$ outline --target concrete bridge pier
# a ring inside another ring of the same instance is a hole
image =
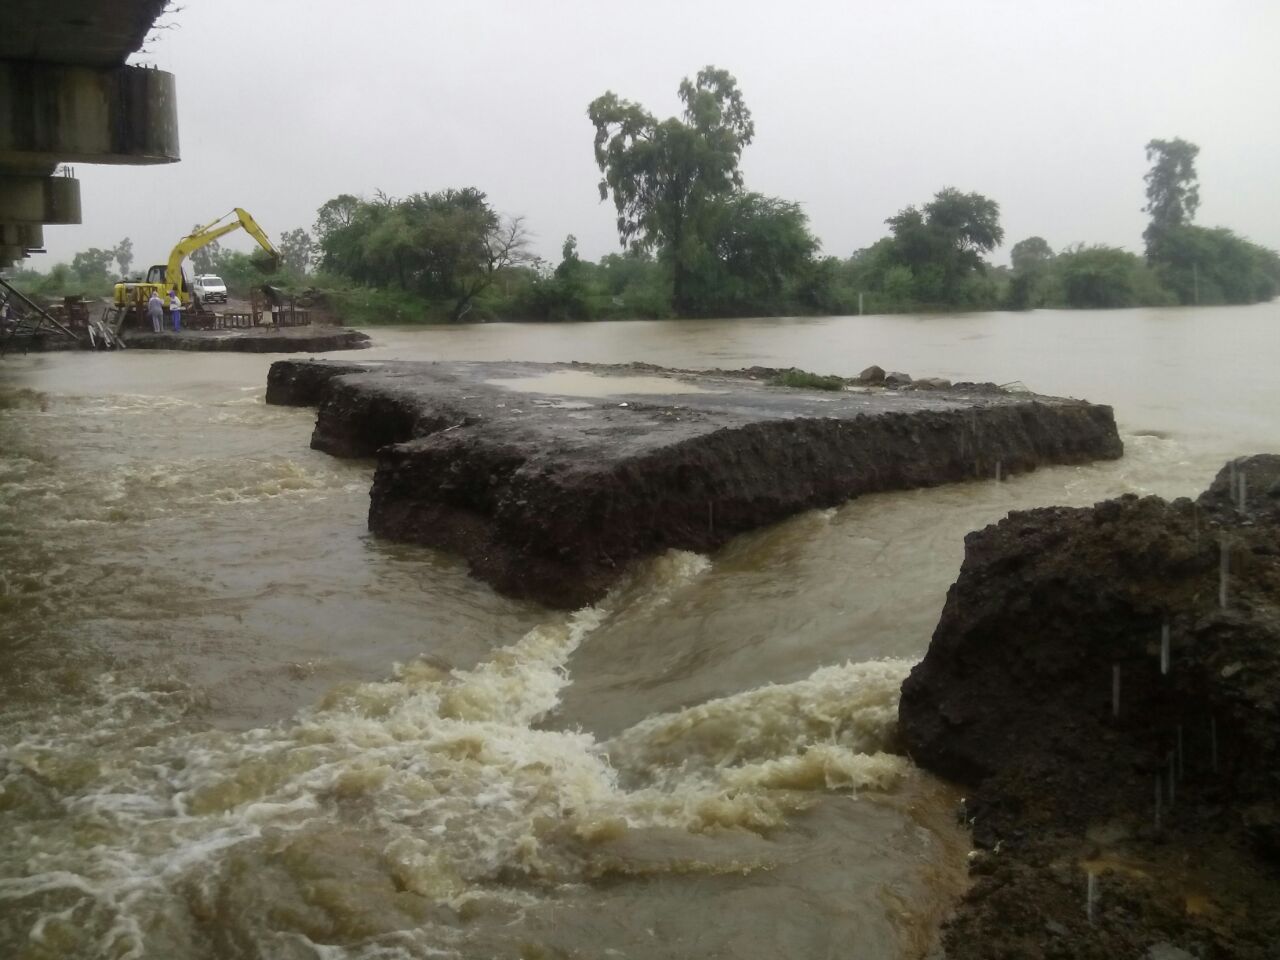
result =
[[[164,0],[10,0],[0,16],[0,269],[43,247],[43,226],[81,223],[80,184],[63,163],[148,164],[176,162],[179,154],[175,76],[163,71],[124,63],[139,47],[164,8]]]

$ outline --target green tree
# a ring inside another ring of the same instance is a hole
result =
[[[912,298],[915,287],[915,279],[910,267],[902,265],[894,265],[884,272],[882,284],[882,290],[890,300],[899,303],[908,301]]]
[[[1055,259],[1053,264],[1066,306],[1081,308],[1107,308],[1146,305],[1168,305],[1173,298],[1160,286],[1157,276],[1140,257],[1118,248],[1102,245],[1088,246],[1079,245],[1064,249]]]
[[[364,203],[360,198],[350,194],[341,194],[322,205],[317,212],[317,217],[313,229],[318,241],[323,242],[332,232],[351,226]]]
[[[113,257],[119,267],[119,273],[122,278],[128,276],[129,270],[134,258],[132,240],[126,236],[115,247],[113,251]]]
[[[1136,303],[1132,277],[1134,256],[1116,247],[1098,246],[1081,246],[1065,250],[1059,259],[1065,299],[1069,306],[1080,308],[1097,308],[1130,306]]]
[[[232,250],[224,250],[219,253],[216,261],[207,272],[216,273],[224,282],[228,289],[239,296],[248,297],[250,288],[263,284],[264,278],[258,261],[248,253]]]
[[[915,299],[923,302],[970,305],[968,293],[976,289],[969,279],[986,268],[983,254],[988,253],[1003,240],[1004,233],[999,221],[999,203],[977,193],[964,193],[949,187],[940,191],[921,210],[911,205],[886,220],[892,234],[891,243],[875,251],[882,273],[891,266],[905,266],[912,271]]]
[[[714,201],[732,194],[743,185],[739,165],[742,150],[754,139],[754,124],[736,81],[727,71],[708,66],[680,84],[679,96],[684,105],[683,115],[660,121],[642,107],[607,91],[588,106],[588,116],[595,129],[594,154],[603,176],[599,186],[602,201],[612,195],[617,213],[617,227],[622,245],[654,250],[671,266],[674,306],[682,313],[691,307],[691,285],[695,269],[706,261]]]
[[[1194,144],[1177,138],[1170,140],[1151,140],[1146,146],[1146,155],[1151,167],[1145,176],[1147,203],[1145,209],[1152,219],[1144,232],[1147,259],[1164,283],[1183,304],[1247,303],[1274,298],[1280,284],[1280,258],[1276,252],[1253,243],[1224,228],[1205,229],[1192,223],[1200,202],[1198,179],[1194,165],[1200,149]]]
[[[459,260],[452,320],[461,321],[471,309],[475,299],[505,271],[528,261],[528,236],[521,217],[504,217],[496,220],[481,232],[477,256]]]
[[[1251,242],[1224,228],[1206,228],[1188,224],[1167,228],[1161,234],[1159,246],[1160,261],[1153,265],[1163,281],[1184,304],[1243,304],[1271,300],[1280,285],[1280,254]]]
[[[582,261],[578,253],[576,238],[570,233],[562,244],[562,261],[552,270],[540,258],[533,258],[529,282],[518,298],[521,312],[532,319],[556,321],[592,319],[596,314],[596,304],[603,295],[594,281],[595,265]]]
[[[999,222],[999,206],[997,202],[975,192],[963,193],[949,186],[937,193],[932,201],[924,206],[928,226],[942,236],[957,258],[974,267],[981,263],[981,254],[988,253],[1003,241],[1004,232]]]
[[[83,283],[88,286],[99,288],[109,282],[111,266],[115,260],[114,249],[91,248],[74,254],[70,270],[80,277]]]
[[[573,234],[568,234],[562,246],[562,260],[555,270],[555,276],[561,279],[569,279],[577,275],[581,272],[583,264],[578,254],[577,239]]]
[[[114,250],[106,250],[95,247],[75,254],[71,264],[71,269],[82,276],[87,277],[108,275],[110,267],[114,260]]]
[[[471,310],[476,299],[504,273],[527,261],[527,234],[521,217],[502,217],[490,206],[483,192],[471,187],[415,194],[399,200],[378,193],[372,202],[344,195],[328,202],[319,210],[316,227],[322,267],[370,286],[393,286],[436,302],[448,302],[451,319],[459,320]]]
[[[215,273],[219,269],[218,264],[223,253],[220,241],[215,240],[192,252],[189,256],[195,275]],[[194,224],[190,233],[194,234],[202,228],[203,224]]]
[[[605,255],[599,262],[599,268],[604,289],[608,294],[616,296],[622,295],[626,290],[648,285],[667,286],[668,282],[662,273],[663,269],[647,251],[632,249],[624,252]]]
[[[1199,186],[1194,164],[1200,147],[1179,138],[1170,140],[1153,139],[1146,144],[1146,157],[1151,166],[1145,176],[1147,201],[1144,211],[1150,214],[1150,223],[1144,232],[1148,261],[1158,261],[1162,259],[1160,244],[1168,230],[1191,223],[1199,204]]]
[[[388,283],[387,279],[379,274],[369,256],[368,240],[392,208],[385,202],[370,202],[348,194],[343,194],[328,201],[319,209],[314,227],[319,265],[325,270],[345,276],[364,284]]]
[[[279,248],[284,268],[289,272],[297,276],[302,276],[306,274],[313,255],[313,243],[309,234],[302,227],[281,233]]]
[[[692,265],[686,310],[699,314],[726,313],[770,313],[785,309],[811,271],[818,245],[808,228],[808,218],[798,204],[755,193],[739,193],[715,202],[709,214],[704,256]]]
[[[64,263],[58,263],[51,268],[42,287],[41,292],[46,295],[61,296],[76,292],[72,289],[80,283],[79,277],[72,267]]]
[[[1054,253],[1051,247],[1042,237],[1034,236],[1017,242],[1012,248],[1010,257],[1013,270],[1018,273],[1024,273],[1043,269],[1054,258]]]
[[[1045,303],[1047,282],[1051,273],[1050,268],[1054,258],[1054,252],[1047,242],[1038,235],[1020,241],[1014,245],[1011,251],[1012,278],[1009,283],[1006,304],[1013,309],[1023,310],[1041,306]]]

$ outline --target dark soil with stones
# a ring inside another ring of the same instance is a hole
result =
[[[961,815],[974,829],[973,886],[945,931],[945,951],[952,960],[1014,958],[1121,958],[1245,960],[1280,957],[1280,456],[1265,455],[1231,461],[1197,500],[1124,497],[1084,509],[1053,508],[1019,512],[966,538],[966,555],[926,656],[904,684],[900,710],[900,737],[915,762],[968,788]]]

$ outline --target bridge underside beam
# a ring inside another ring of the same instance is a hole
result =
[[[0,267],[40,247],[44,239],[33,234],[18,236],[23,228],[80,222],[79,182],[72,177],[50,175],[59,163],[153,164],[174,162],[180,159],[174,75],[163,71],[131,66],[83,66],[0,59]]]
[[[179,159],[175,82],[172,73],[133,66],[101,68],[0,60],[0,166],[16,169],[39,167],[62,162],[145,164],[174,162]]]

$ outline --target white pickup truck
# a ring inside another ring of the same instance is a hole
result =
[[[200,301],[206,303],[220,302],[225,304],[227,300],[227,289],[222,279],[215,275],[197,275],[192,285],[193,291]]]

